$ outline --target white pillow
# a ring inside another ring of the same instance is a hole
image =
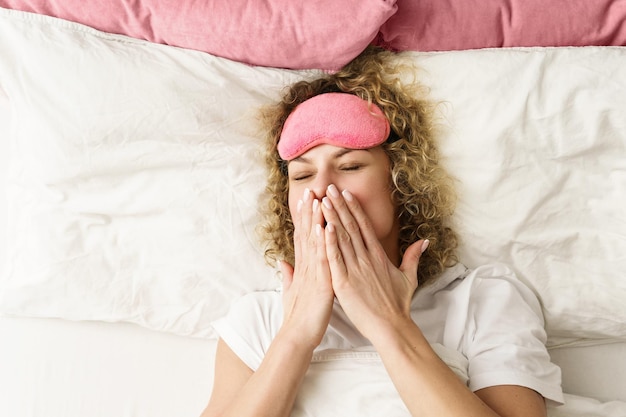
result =
[[[495,49],[423,55],[418,61],[425,69],[421,76],[432,88],[432,97],[441,101],[448,127],[441,147],[447,164],[458,181],[459,199],[456,220],[463,240],[460,255],[466,265],[474,267],[496,259],[511,265],[518,275],[536,291],[543,305],[549,335],[553,337],[626,337],[626,116],[626,48],[616,47]]]
[[[0,312],[22,316],[53,317],[81,320],[130,321],[153,329],[201,337],[212,337],[208,322],[224,313],[233,299],[248,291],[278,287],[274,272],[265,265],[254,235],[264,178],[253,114],[259,106],[277,97],[283,85],[321,73],[253,67],[204,54],[105,34],[65,21],[0,10],[0,84],[10,97],[16,125],[9,183],[9,257],[0,285]],[[459,181],[460,200],[456,220],[462,237],[461,260],[471,267],[491,261],[505,261],[539,294],[551,337],[626,337],[626,279],[626,223],[622,214],[626,191],[626,87],[626,48],[589,48],[488,50],[407,55],[423,67],[422,76],[447,117],[441,150],[446,164]]]
[[[16,130],[11,138],[13,154],[9,174],[9,256],[0,288],[0,309],[7,314],[80,320],[129,321],[154,329],[199,337],[211,337],[209,322],[226,312],[232,299],[253,290],[279,286],[274,271],[265,264],[255,233],[264,178],[259,138],[255,136],[255,113],[258,107],[277,97],[283,86],[303,77],[295,72],[253,67],[201,53],[97,32],[86,27],[48,17],[0,10],[0,79],[15,112]]]

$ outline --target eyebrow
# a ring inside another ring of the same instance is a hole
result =
[[[356,149],[344,148],[335,152],[331,157],[334,159],[338,159],[351,152],[358,151],[368,151],[369,153],[369,149]],[[310,159],[302,156],[299,156],[288,162],[290,163],[292,162],[311,163]]]

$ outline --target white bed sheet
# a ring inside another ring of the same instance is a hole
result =
[[[57,319],[36,319],[0,317],[0,416],[25,417],[147,417],[198,416],[208,401],[213,382],[213,362],[217,341],[180,336],[149,330],[130,323],[76,322]],[[552,349],[551,356],[563,369],[566,403],[563,407],[549,409],[549,417],[626,417],[626,354],[626,342],[584,346],[579,343]]]
[[[562,368],[563,388],[564,392],[574,395],[589,397],[606,402],[616,400],[626,401],[626,341],[607,340],[603,341],[594,340],[592,341],[580,340],[572,343],[549,349],[552,360]]]
[[[129,323],[76,322],[53,319],[0,318],[0,417],[148,417],[198,416],[207,403],[211,390],[213,373],[212,368],[216,341],[190,338],[149,330]]]
[[[9,139],[9,134],[11,119],[11,109],[6,95],[0,86],[0,149],[3,151],[0,151],[0,270],[5,263],[6,255],[6,242],[7,230],[6,226],[7,212],[7,206],[5,189],[7,177],[7,169],[9,161],[9,156],[7,143]]]

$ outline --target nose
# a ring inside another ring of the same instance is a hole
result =
[[[325,171],[318,171],[315,177],[313,184],[311,184],[311,190],[316,198],[320,200],[326,196],[327,190],[329,185],[334,183],[333,181],[334,179],[332,173]]]

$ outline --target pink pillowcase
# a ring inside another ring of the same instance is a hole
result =
[[[0,7],[19,10],[52,16],[84,24],[105,32],[120,34],[149,41],[198,50],[237,61],[256,65],[297,69],[338,69],[355,57],[373,41],[383,23],[396,12],[395,0],[321,0],[309,1],[287,0],[110,0],[0,0]]]
[[[381,28],[381,33],[375,43],[396,50],[438,51],[449,50],[459,50],[492,47],[537,46],[626,45],[626,1],[604,0],[397,0],[398,11]]]
[[[96,1],[72,0],[0,0],[1,7],[48,15],[84,24],[102,31],[202,51],[248,64],[285,68],[337,70],[355,57],[372,42],[391,49],[424,51],[473,49],[491,47],[540,46],[626,45],[626,1],[602,0],[325,0],[306,1],[284,0],[118,0]]]

